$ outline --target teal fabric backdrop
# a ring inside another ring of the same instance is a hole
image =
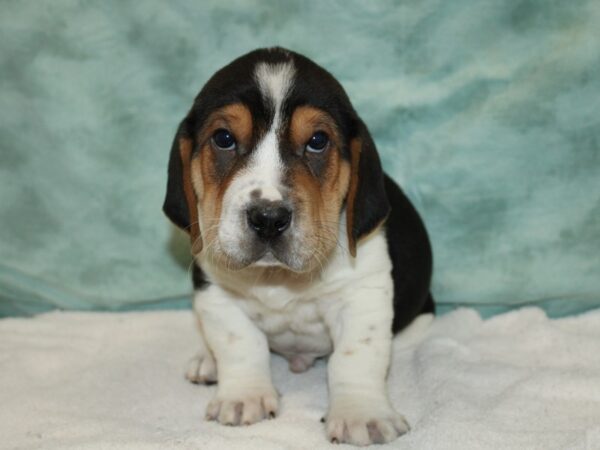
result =
[[[216,69],[255,47],[281,45],[305,54],[335,73],[375,136],[386,170],[401,183],[425,219],[433,241],[435,258],[434,293],[443,311],[458,305],[474,305],[486,315],[524,304],[540,304],[554,317],[600,306],[600,2],[593,0],[387,1],[289,2],[275,1],[52,1],[0,1],[0,315],[29,314],[53,308],[82,309],[122,309],[189,305],[189,254],[185,236],[173,229],[161,211],[169,146],[175,130],[198,90]]]

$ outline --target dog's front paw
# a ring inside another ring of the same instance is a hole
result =
[[[334,407],[328,414],[326,422],[326,430],[328,439],[333,443],[346,443],[359,446],[364,446],[372,444],[381,444],[390,442],[409,431],[410,427],[405,418],[388,406],[375,405],[371,408],[366,406],[353,405],[345,407]]]
[[[215,359],[209,351],[205,351],[199,353],[189,361],[186,372],[186,378],[191,382],[197,384],[205,384],[209,385],[217,382],[217,372]]]
[[[207,407],[206,412],[206,420],[215,420],[225,425],[248,425],[256,423],[266,418],[274,418],[278,410],[278,394],[272,386],[267,387],[258,389],[254,387],[247,389],[245,393],[241,394],[234,394],[229,392],[219,393],[213,398]]]

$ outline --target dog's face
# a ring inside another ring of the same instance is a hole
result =
[[[203,252],[212,263],[235,271],[251,265],[281,266],[296,272],[310,271],[324,262],[337,244],[355,254],[356,240],[376,227],[385,219],[389,208],[383,187],[383,175],[374,145],[364,124],[358,117],[342,87],[329,73],[301,55],[281,49],[256,50],[239,58],[215,74],[199,93],[188,115],[180,125],[171,154],[165,212],[176,224],[190,232],[195,253]],[[338,236],[343,209],[347,216],[347,240]]]

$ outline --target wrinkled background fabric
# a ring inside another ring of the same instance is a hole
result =
[[[50,2],[0,2],[0,315],[29,314],[54,308],[110,310],[188,306],[191,287],[188,270],[190,259],[186,236],[173,228],[161,212],[169,146],[176,128],[201,86],[215,71],[239,55],[258,47],[280,45],[303,53],[328,69],[341,81],[374,136],[387,171],[400,182],[424,218],[432,237],[435,259],[434,294],[442,311],[461,305],[475,306],[484,316],[525,304],[542,306],[551,316],[563,316],[600,305],[600,3],[592,0],[562,2],[541,0],[469,1],[294,2],[266,1],[93,2],[57,0]]]

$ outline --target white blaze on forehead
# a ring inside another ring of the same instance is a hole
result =
[[[280,109],[282,104],[292,84],[295,72],[292,62],[274,64],[260,63],[256,66],[255,73],[255,77],[259,85],[263,98],[274,106],[275,110],[275,119],[279,119]]]
[[[274,64],[260,63],[256,66],[255,75],[264,101],[274,109],[274,116],[269,129],[257,146],[253,154],[248,169],[248,175],[258,181],[262,193],[261,197],[270,200],[280,200],[282,196],[279,188],[281,174],[283,167],[279,151],[279,129],[281,125],[281,109],[287,94],[292,86],[295,70],[291,62]]]

